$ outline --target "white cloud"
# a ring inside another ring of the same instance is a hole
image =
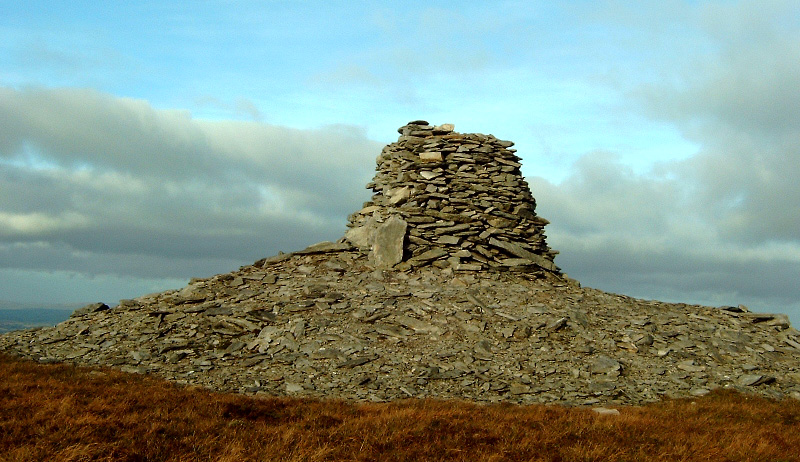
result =
[[[72,229],[85,227],[88,222],[87,218],[77,213],[69,212],[58,215],[50,215],[42,213],[8,213],[0,211],[0,235],[24,234],[33,235],[68,229]]]

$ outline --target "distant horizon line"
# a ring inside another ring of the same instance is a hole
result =
[[[52,309],[75,309],[85,305],[90,302],[85,303],[81,302],[68,303],[62,302],[32,302],[16,301],[5,299],[0,299],[0,310],[31,309],[31,308]]]

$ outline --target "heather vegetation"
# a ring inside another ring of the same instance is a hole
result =
[[[0,354],[0,461],[80,460],[137,461],[248,461],[278,460],[297,461],[382,460],[590,461],[693,460],[736,461],[800,461],[800,400],[775,401],[720,390],[698,399],[669,400],[642,407],[618,407],[620,415],[600,415],[588,408],[535,405],[481,405],[451,401],[415,400],[367,404],[287,398],[257,397],[217,393],[193,387],[182,387],[153,377],[128,374],[109,369],[82,368],[61,364],[40,364]]]

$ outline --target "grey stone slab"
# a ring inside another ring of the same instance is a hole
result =
[[[404,244],[406,238],[407,222],[398,216],[392,216],[376,229],[374,241],[370,255],[371,262],[378,268],[390,268],[399,263],[403,260]]]

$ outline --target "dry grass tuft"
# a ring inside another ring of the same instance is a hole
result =
[[[182,388],[156,378],[64,365],[44,365],[0,355],[0,461],[220,461],[235,462],[271,460],[298,461],[386,460],[393,461],[448,460],[463,461],[800,461],[800,401],[773,401],[722,391],[694,400],[672,400],[644,407],[620,407],[620,416],[599,416],[589,409],[552,406],[475,405],[469,403],[423,400],[376,404],[365,404],[285,398],[255,398],[214,393],[196,388]]]

